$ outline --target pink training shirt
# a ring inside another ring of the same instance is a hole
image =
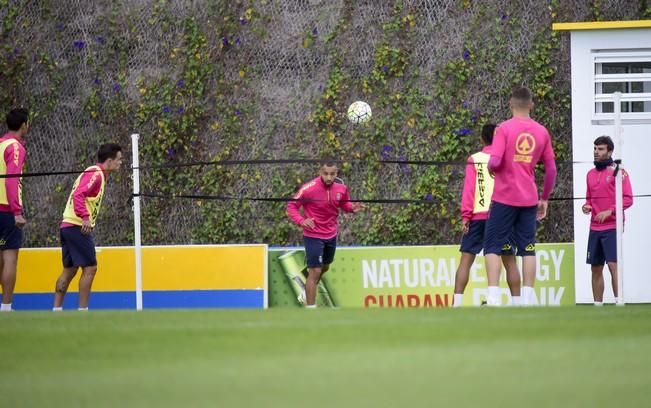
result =
[[[530,207],[538,204],[538,190],[535,182],[534,171],[535,167],[539,161],[543,161],[545,168],[545,178],[542,199],[547,200],[552,191],[556,176],[555,158],[551,143],[551,138],[546,128],[531,118],[514,117],[501,123],[496,129],[492,144],[492,152],[488,167],[495,175],[495,185],[492,200],[507,205],[519,207]]]
[[[26,150],[21,142],[10,133],[6,133],[0,140],[0,143],[13,138],[16,142],[6,147],[3,159],[6,164],[6,174],[22,174],[23,165],[26,157]],[[0,212],[9,212],[15,215],[22,215],[22,207],[20,197],[20,187],[21,181],[19,177],[9,177],[5,179],[5,185],[8,204],[0,204]]]
[[[307,218],[312,218],[315,224],[315,228],[304,227],[304,236],[321,239],[329,239],[335,237],[337,234],[338,217],[340,208],[347,212],[353,212],[353,207],[349,197],[348,190],[344,184],[336,183],[336,182],[327,187],[320,176],[303,185],[294,197],[294,200],[287,203],[287,212],[292,222],[300,226],[303,221]],[[304,217],[300,211],[301,205],[303,207]]]
[[[86,197],[95,197],[100,193],[102,181],[100,177],[92,178],[96,171],[86,171],[83,174],[77,187],[72,194],[74,210],[77,216],[78,216],[83,220],[88,220],[90,216],[86,206]],[[62,222],[59,228],[64,228],[78,226],[67,222]],[[104,175],[104,179],[107,179],[107,173],[102,164],[97,163],[96,166],[100,167]]]
[[[468,157],[466,165],[463,189],[461,203],[461,211],[462,219],[471,221],[480,220],[486,220],[488,217],[488,208],[491,200],[491,196],[493,181],[487,170],[488,158],[482,164],[474,160],[479,155],[475,154]],[[491,146],[485,146],[480,152],[489,157],[491,153]],[[477,191],[478,186],[485,189],[482,191]],[[477,179],[479,174],[481,180]],[[482,193],[485,196],[481,197]],[[480,172],[478,174],[478,167]]]
[[[595,167],[588,172],[586,178],[587,188],[585,205],[590,205],[592,208],[590,229],[596,231],[612,230],[616,228],[615,202],[615,178],[614,174],[615,166],[610,166],[599,172]],[[620,168],[622,175],[623,207],[625,210],[633,205],[633,194],[629,176],[627,172]],[[603,223],[596,223],[595,218],[600,212],[611,209],[612,215],[606,218]]]

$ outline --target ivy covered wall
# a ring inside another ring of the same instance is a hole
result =
[[[465,157],[478,149],[481,125],[508,118],[507,98],[514,85],[529,85],[536,97],[533,116],[549,128],[559,161],[559,178],[555,198],[571,197],[569,35],[550,31],[552,22],[651,18],[651,6],[645,1],[570,0],[566,1],[453,0],[389,1],[300,0],[290,1],[252,0],[226,1],[136,0],[121,3],[105,0],[0,1],[0,111],[23,105],[33,112],[32,129],[27,139],[27,171],[78,170],[92,163],[98,145],[109,140],[121,143],[130,159],[130,133],[141,134],[142,191],[166,197],[145,197],[143,204],[143,243],[148,244],[225,243],[260,242],[281,245],[300,243],[301,232],[288,222],[281,202],[173,198],[177,195],[248,197],[289,197],[299,184],[315,176],[318,166],[308,163],[168,167],[179,164],[225,160],[317,158],[327,156],[342,160],[341,174],[356,199],[422,199],[412,204],[370,204],[368,211],[342,220],[341,241],[345,244],[455,244],[460,237],[459,200]],[[28,246],[57,246],[57,225],[75,175],[24,179]],[[110,181],[96,236],[99,245],[131,244],[133,236],[129,166]],[[540,241],[572,241],[571,201],[555,201],[540,232]],[[366,100],[373,108],[374,119],[366,126],[352,126],[345,118],[346,107],[355,100]],[[388,164],[381,160],[444,162],[436,165]]]

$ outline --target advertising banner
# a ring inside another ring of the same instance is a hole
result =
[[[321,307],[355,307],[378,308],[413,307],[452,307],[455,275],[460,255],[458,246],[401,246],[397,247],[338,247],[331,269],[323,275],[317,291],[317,305]],[[544,306],[574,305],[574,252],[572,243],[556,244],[538,244],[536,249],[538,262],[535,288],[536,304]],[[276,248],[269,251],[269,306],[300,306],[298,298],[304,288],[307,271],[305,265],[305,256],[302,248]],[[487,294],[487,284],[483,256],[477,256],[470,273],[469,282],[464,295],[464,306],[481,305]],[[511,302],[503,271],[501,276],[502,304],[506,305]]]

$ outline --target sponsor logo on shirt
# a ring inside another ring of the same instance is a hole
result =
[[[15,165],[18,166],[19,162],[20,153],[19,149],[19,145],[17,141],[13,143],[13,160]]]
[[[477,168],[477,180],[479,199],[479,205],[482,207],[486,206],[485,205],[485,188],[486,188],[484,180],[485,175],[484,170],[484,165],[480,163],[478,163]]]
[[[534,136],[530,134],[525,132],[518,135],[515,145],[516,153],[514,156],[514,161],[519,162],[530,163],[532,160],[532,156],[531,154],[534,150],[536,146],[536,142]]]

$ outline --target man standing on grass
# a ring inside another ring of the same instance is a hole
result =
[[[304,301],[307,308],[315,308],[317,287],[322,275],[327,272],[334,258],[336,247],[339,209],[351,213],[356,213],[365,207],[359,203],[351,203],[347,187],[337,179],[338,168],[334,161],[328,160],[322,162],[319,176],[303,185],[293,199],[287,203],[287,214],[293,222],[303,228],[305,250],[308,275],[305,286],[305,300],[299,296],[299,301]],[[304,215],[299,211],[302,206]]]
[[[26,155],[26,151],[23,145],[23,140],[29,129],[29,112],[24,109],[14,109],[7,114],[6,121],[9,130],[0,140],[0,175],[5,176],[0,179],[0,281],[2,288],[2,302],[0,306],[0,311],[5,312],[12,310],[12,302],[15,285],[19,249],[23,246],[23,231],[26,221],[23,215],[21,176]]]
[[[531,305],[534,301],[533,285],[535,280],[536,266],[535,246],[536,222],[546,217],[549,198],[554,187],[556,176],[555,156],[552,148],[551,139],[547,129],[529,116],[534,106],[531,91],[524,86],[513,90],[510,100],[512,118],[500,124],[496,129],[488,169],[495,176],[495,184],[490,211],[486,226],[484,251],[488,282],[488,290],[487,305],[499,307],[500,301],[499,295],[500,255],[503,247],[513,241],[517,250],[517,255],[522,257],[523,285],[521,292],[522,305]],[[543,191],[540,201],[534,174],[535,167],[539,161],[543,162],[545,170]]]
[[[62,250],[63,271],[56,282],[53,311],[62,311],[63,301],[69,285],[80,267],[82,274],[79,281],[79,301],[78,310],[88,310],[88,302],[94,277],[97,270],[96,252],[92,232],[95,226],[105,189],[108,174],[119,170],[122,162],[122,150],[119,145],[112,143],[101,145],[97,154],[98,163],[87,168],[76,180],[64,211],[60,231]]]
[[[594,163],[595,167],[588,172],[586,179],[587,184],[586,201],[582,208],[583,214],[591,214],[591,219],[586,262],[591,265],[592,277],[592,289],[595,306],[603,306],[604,281],[603,274],[604,263],[607,263],[610,272],[613,291],[617,304],[618,296],[617,265],[617,246],[615,208],[615,198],[616,194],[615,183],[616,171],[622,171],[623,208],[628,209],[633,203],[633,194],[629,176],[626,171],[618,167],[613,163],[612,154],[614,150],[614,144],[609,136],[600,136],[594,142]]]
[[[483,146],[481,151],[474,154],[469,157],[466,164],[465,174],[461,205],[463,235],[460,249],[461,255],[459,266],[455,275],[455,286],[453,300],[453,307],[460,307],[463,301],[463,297],[469,278],[470,270],[478,253],[482,251],[484,240],[485,226],[494,186],[494,179],[488,174],[487,165],[490,156],[491,146],[496,126],[492,124],[487,124],[482,127],[481,142]],[[503,249],[502,258],[506,270],[507,280],[512,295],[512,305],[516,306],[520,304],[520,291],[521,279],[511,246]]]

